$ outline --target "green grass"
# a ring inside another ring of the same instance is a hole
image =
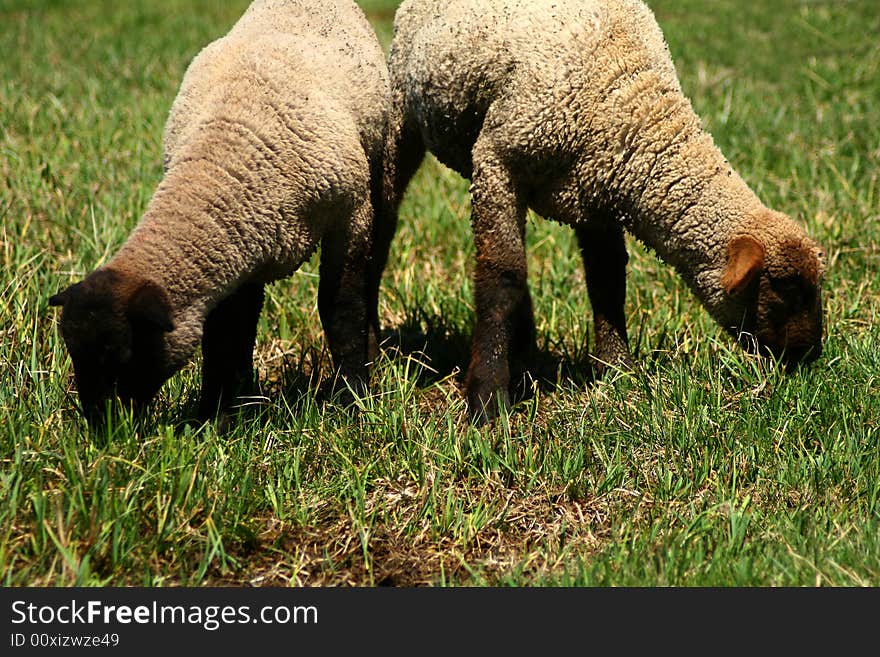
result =
[[[570,230],[535,217],[529,225],[530,278],[542,351],[540,367],[554,381],[488,429],[467,426],[459,382],[470,351],[472,254],[467,183],[429,159],[409,189],[382,292],[381,314],[391,333],[369,397],[355,416],[315,401],[315,391],[330,364],[316,309],[316,261],[271,288],[259,330],[257,358],[267,400],[226,434],[184,423],[198,392],[198,359],[166,384],[147,422],[122,417],[106,444],[90,440],[76,411],[71,368],[47,297],[105,261],[121,244],[141,214],[161,174],[161,130],[186,65],[202,46],[228,29],[247,3],[171,0],[155,3],[1,0],[0,11],[0,473],[0,584],[7,585],[659,585],[880,586],[880,266],[880,43],[880,15],[873,0],[755,2],[655,0],[651,3],[670,43],[683,86],[722,150],[765,202],[801,220],[828,251],[826,352],[813,366],[788,376],[737,349],[692,298],[673,271],[633,241],[626,312],[641,371],[589,385],[584,369],[591,318],[581,268]],[[394,2],[363,1],[385,46],[389,43]]]

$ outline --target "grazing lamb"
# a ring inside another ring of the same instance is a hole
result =
[[[374,326],[377,291],[396,223],[399,202],[427,150],[472,182],[472,223],[476,248],[475,287],[476,323],[465,389],[472,419],[481,422],[495,415],[494,394],[508,405],[511,372],[525,363],[534,343],[534,322],[526,278],[524,225],[527,209],[573,226],[582,252],[595,327],[594,358],[598,365],[631,366],[624,315],[626,253],[623,230],[631,232],[677,270],[714,319],[748,348],[756,348],[792,362],[814,360],[821,351],[822,319],[820,284],[825,266],[822,251],[793,220],[764,206],[720,153],[681,90],[666,43],[650,9],[637,0],[405,0],[397,12],[390,59],[391,97],[382,210],[376,220],[369,294]]]
[[[372,29],[359,7],[351,0],[255,0],[227,35],[208,45],[190,64],[169,115],[164,135],[165,173],[136,229],[107,264],[49,300],[52,306],[62,306],[61,331],[73,361],[77,388],[84,413],[92,421],[100,419],[106,402],[114,395],[140,406],[152,399],[163,383],[189,360],[201,342],[203,357],[200,415],[208,418],[227,406],[253,382],[253,351],[265,284],[293,273],[321,245],[318,309],[334,362],[344,380],[359,386],[366,383],[367,365],[376,347],[367,312],[366,268],[373,220],[373,196],[378,194],[388,101],[388,77],[385,56]]]

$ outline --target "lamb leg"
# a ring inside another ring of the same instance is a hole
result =
[[[256,338],[257,324],[264,300],[264,287],[262,283],[246,283],[220,302],[209,314],[204,324],[202,340],[202,380],[199,411],[200,418],[207,419],[229,407],[239,396],[249,394],[254,387],[253,354]]]
[[[476,323],[473,337],[471,360],[465,384],[470,417],[474,423],[481,424],[495,417],[500,407],[509,407],[510,361],[514,345],[520,350],[533,339],[534,329],[527,324],[531,321],[531,305],[527,285],[527,271],[524,238],[526,206],[518,197],[511,177],[504,164],[478,142],[474,149],[474,171],[472,185],[472,226],[476,245],[475,288]]]
[[[592,357],[593,367],[598,378],[610,367],[632,369],[633,362],[629,351],[624,307],[626,294],[626,267],[628,259],[622,227],[615,221],[603,219],[597,219],[574,227],[582,254],[589,296],[593,312],[595,337]]]

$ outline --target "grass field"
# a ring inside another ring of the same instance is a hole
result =
[[[577,248],[569,229],[535,217],[528,227],[530,279],[541,347],[539,367],[550,382],[490,428],[469,428],[460,389],[473,322],[468,182],[428,159],[408,192],[382,291],[381,311],[388,339],[368,397],[355,415],[315,402],[315,391],[330,366],[316,308],[317,260],[271,288],[259,328],[257,355],[265,400],[224,435],[189,422],[198,394],[198,359],[167,383],[148,422],[121,419],[106,444],[90,439],[77,412],[71,368],[47,297],[104,262],[132,230],[161,175],[161,130],[186,65],[202,46],[229,29],[246,1],[173,0],[145,3],[73,0],[0,0],[0,564],[0,585],[361,585],[880,586],[880,174],[880,14],[874,0],[827,1],[649,0],[668,39],[684,89],[727,157],[767,204],[797,217],[828,250],[826,351],[812,367],[784,376],[771,363],[743,354],[697,304],[672,270],[632,241],[627,310],[633,348],[642,366],[637,372],[592,384],[586,363],[591,317]],[[362,1],[386,47],[396,2]]]

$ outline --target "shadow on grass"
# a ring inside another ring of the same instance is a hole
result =
[[[218,434],[225,435],[244,424],[264,426],[281,417],[300,417],[325,411],[352,413],[351,396],[339,393],[329,352],[324,341],[282,355],[264,364],[255,390],[231,409],[207,420],[199,419],[199,386],[189,386],[178,400],[170,397],[167,392],[151,403],[142,415],[124,418],[116,407],[116,419],[112,425],[99,431],[91,430],[77,417],[89,437],[99,446],[105,446],[115,439],[116,434],[131,432],[156,432],[160,426],[171,426],[178,435],[194,432],[198,436],[206,425],[212,425]],[[428,388],[451,377],[462,393],[471,351],[470,323],[452,314],[429,313],[420,308],[409,308],[404,321],[396,326],[383,328],[381,346],[385,358],[393,362],[410,358],[420,365],[411,372],[417,388]],[[525,367],[511,375],[510,395],[513,406],[529,399],[538,391],[543,395],[554,393],[564,387],[586,389],[595,383],[594,372],[586,345],[575,349],[554,341],[550,335],[539,336],[537,349],[524,360]],[[644,354],[643,369],[652,371],[669,361],[670,355],[664,347],[668,336],[664,330],[657,346]],[[69,415],[79,415],[75,407]],[[373,387],[378,383],[374,375]]]
[[[404,357],[413,357],[425,363],[426,367],[419,368],[417,383],[424,388],[454,375],[459,388],[463,386],[471,355],[471,335],[469,326],[466,333],[460,325],[452,323],[442,316],[429,314],[419,309],[413,309],[408,313],[405,321],[397,326],[382,331],[382,349],[392,358],[397,354]],[[535,384],[542,393],[554,392],[560,385],[568,383],[583,387],[591,385],[595,380],[589,356],[585,348],[575,353],[560,353],[549,345],[547,339],[539,340],[539,346],[526,359],[519,371],[511,376],[511,391],[512,401],[516,402],[529,397]]]
[[[282,355],[264,366],[255,392],[230,411],[209,420],[222,435],[241,423],[264,425],[279,414],[301,416],[316,412],[323,408],[347,412],[349,398],[339,394],[338,387],[334,387],[334,373],[330,355],[323,341]],[[403,323],[382,329],[381,350],[391,362],[411,358],[421,365],[412,371],[417,388],[426,388],[451,378],[462,391],[471,353],[471,329],[469,321],[453,314],[429,313],[420,308],[410,308]],[[539,336],[537,348],[525,359],[522,367],[512,373],[510,391],[512,405],[527,400],[537,391],[549,395],[562,387],[588,388],[596,381],[586,345],[574,350],[553,342],[549,336]],[[174,426],[177,432],[187,425],[196,428],[205,424],[198,419],[199,391],[196,385],[179,402],[170,404],[157,420]]]

